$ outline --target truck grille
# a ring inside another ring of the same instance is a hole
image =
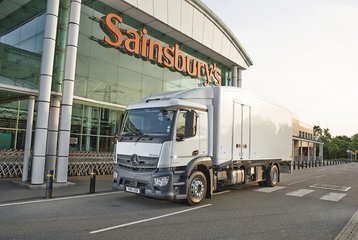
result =
[[[127,155],[117,154],[117,162],[120,167],[128,169],[135,171],[149,172],[154,170],[158,167],[157,166],[159,159],[158,157],[153,157],[139,156],[135,154],[131,155]]]

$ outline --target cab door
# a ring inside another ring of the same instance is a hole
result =
[[[186,166],[191,160],[195,158],[199,155],[200,147],[200,138],[198,132],[199,127],[199,123],[198,119],[199,115],[193,110],[179,110],[177,113],[174,136],[172,156],[172,167],[179,166]]]

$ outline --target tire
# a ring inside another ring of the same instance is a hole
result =
[[[267,186],[266,183],[266,181],[260,181],[259,180],[258,185],[263,187],[266,186]]]
[[[277,185],[279,177],[279,171],[277,166],[276,165],[272,165],[270,169],[270,171],[267,177],[266,181],[266,185],[270,187],[273,187]]]
[[[194,172],[193,172],[189,179],[187,183],[187,197],[186,202],[187,204],[192,206],[198,204],[203,201],[206,195],[207,187],[207,181],[205,175],[200,171],[196,171]]]

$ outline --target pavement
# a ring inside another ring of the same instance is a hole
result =
[[[21,182],[21,178],[8,178],[6,179],[0,179],[0,204],[4,204],[13,202],[17,202],[38,200],[45,199],[46,193],[46,189],[45,185],[32,185],[28,183]],[[90,186],[90,176],[77,176],[68,178],[68,183],[62,184],[54,183],[53,188],[52,197],[54,198],[74,196],[78,195],[89,194]],[[96,178],[95,189],[95,193],[99,193],[112,192],[112,175],[97,175]]]

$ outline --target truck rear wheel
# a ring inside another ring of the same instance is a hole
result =
[[[271,166],[269,175],[267,177],[266,185],[270,187],[273,187],[277,185],[279,177],[279,171],[276,165],[272,165],[274,166]]]
[[[192,205],[190,206],[200,203],[204,199],[206,195],[207,185],[207,181],[205,175],[200,171],[196,171],[191,174],[191,175],[188,181],[187,188],[187,198],[186,200],[187,204]]]

